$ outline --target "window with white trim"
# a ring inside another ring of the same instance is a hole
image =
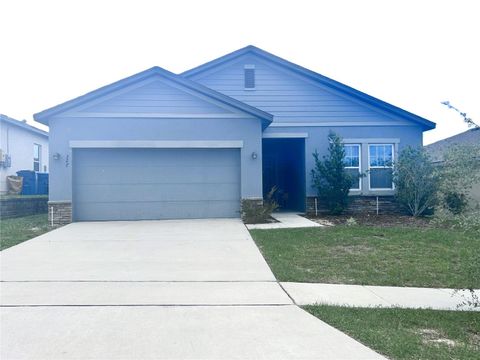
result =
[[[344,165],[346,172],[352,177],[353,181],[352,185],[351,190],[360,190],[361,188],[360,180],[361,158],[361,148],[360,144],[345,144],[344,147],[345,152]]]
[[[33,148],[33,170],[37,172],[40,171],[41,166],[40,165],[41,147],[41,145],[37,144],[34,143]]]
[[[394,150],[394,144],[369,144],[369,188],[372,190],[393,190],[393,172]]]

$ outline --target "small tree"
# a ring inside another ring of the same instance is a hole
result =
[[[463,145],[457,144],[449,147],[445,154],[442,164],[438,167],[437,171],[440,179],[439,186],[439,193],[441,204],[446,209],[458,214],[465,210],[469,197],[468,193],[474,184],[480,182],[479,160],[480,158],[480,145]]]
[[[311,172],[313,186],[317,191],[318,196],[326,205],[331,214],[341,214],[346,208],[348,204],[348,194],[352,184],[352,179],[346,171],[344,165],[345,151],[342,143],[342,139],[334,132],[330,132],[328,136],[329,145],[328,150],[328,156],[324,156],[321,160],[316,149],[313,154],[315,165]]]
[[[426,151],[422,148],[416,148],[408,147],[400,153],[398,160],[395,164],[393,178],[396,189],[396,200],[411,213],[415,217],[423,215],[427,210],[432,209],[436,202],[439,181],[439,177]]]

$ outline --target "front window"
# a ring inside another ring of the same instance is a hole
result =
[[[41,149],[41,145],[37,144],[34,144],[33,151],[33,170],[37,172],[40,171],[40,163]]]
[[[351,176],[353,180],[351,190],[360,190],[360,144],[347,144],[343,146],[345,151],[344,165],[346,172]]]
[[[393,164],[394,148],[393,144],[369,144],[369,185],[371,190],[393,190]]]

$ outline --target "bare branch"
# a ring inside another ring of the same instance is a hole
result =
[[[467,116],[466,112],[463,112],[461,111],[450,103],[449,101],[444,101],[440,103],[448,107],[448,108],[453,110],[457,112],[462,117],[464,121],[468,126],[469,127],[480,128],[480,126],[473,121],[472,119]]]

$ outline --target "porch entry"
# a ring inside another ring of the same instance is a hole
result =
[[[275,195],[275,199],[280,206],[280,211],[294,211],[305,212],[306,190],[305,167],[305,138],[264,138],[262,143],[263,171],[263,194],[264,199],[274,186],[278,189]]]

